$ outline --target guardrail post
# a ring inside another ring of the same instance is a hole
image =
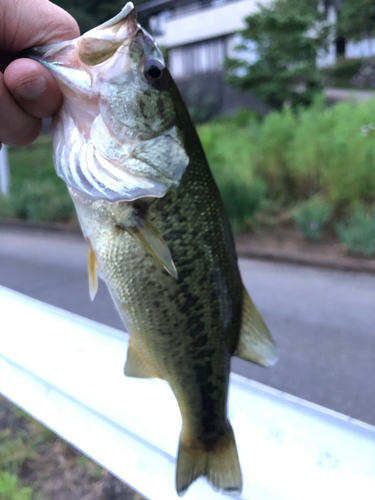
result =
[[[7,146],[3,145],[0,151],[0,190],[1,194],[5,196],[9,194],[10,186],[10,177],[9,166],[8,151]]]

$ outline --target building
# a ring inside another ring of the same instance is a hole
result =
[[[231,114],[242,107],[258,110],[262,115],[269,109],[249,92],[241,93],[226,85],[223,76],[223,62],[226,57],[231,55],[239,40],[238,31],[245,27],[244,19],[255,12],[260,4],[267,4],[271,0],[150,0],[137,8],[141,23],[149,28],[160,46],[167,51],[169,68],[181,91],[195,119],[204,119],[217,114]],[[375,55],[375,39],[352,42],[348,42],[342,37],[333,35],[330,47],[319,55],[317,63],[320,67],[333,65],[338,57],[355,58]],[[343,5],[343,0],[321,0],[320,7],[331,24],[336,25],[338,13]],[[242,55],[251,61],[257,59],[257,54],[254,46],[253,54],[248,51]]]
[[[238,38],[237,32],[245,27],[244,18],[257,10],[259,1],[254,0],[152,0],[141,5],[137,9],[141,24],[146,25],[155,37],[159,45],[167,50],[169,68],[193,114],[197,114],[195,118],[205,118],[215,114],[230,114],[241,107],[256,109],[263,114],[267,111],[267,107],[250,93],[240,93],[226,85],[223,78],[223,63],[225,58],[232,53]]]

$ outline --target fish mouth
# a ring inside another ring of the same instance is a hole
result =
[[[119,13],[111,19],[92,29],[75,39],[45,46],[30,48],[23,52],[22,56],[36,60],[48,68],[59,81],[61,75],[63,81],[65,81],[67,75],[63,68],[79,70],[86,70],[89,74],[94,67],[110,59],[117,51],[121,46],[130,44],[136,33],[139,27],[134,6],[132,2],[128,2]],[[72,84],[76,83],[76,80]]]

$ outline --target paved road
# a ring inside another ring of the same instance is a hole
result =
[[[266,369],[236,359],[232,360],[234,371],[274,387],[370,423],[375,424],[375,276],[370,276],[248,260],[240,260],[240,266],[245,284],[273,333],[279,347],[280,361],[274,368]],[[75,236],[36,232],[8,230],[0,229],[0,284],[47,302],[120,329],[123,327],[104,284],[100,283],[99,293],[93,304],[89,301],[86,270],[86,247],[84,242]],[[31,334],[36,325],[30,325]]]

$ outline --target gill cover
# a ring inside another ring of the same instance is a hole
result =
[[[117,16],[76,39],[48,46],[31,49],[28,55],[48,68],[56,79],[64,97],[63,105],[53,124],[54,160],[57,174],[71,187],[92,198],[113,201],[131,201],[146,197],[162,198],[171,187],[177,186],[189,162],[184,147],[181,132],[177,127],[174,106],[168,90],[169,74],[160,51],[151,37],[138,24],[133,4],[129,2]],[[148,74],[157,75],[158,85],[154,85]],[[156,68],[153,73],[145,74],[145,68]]]

